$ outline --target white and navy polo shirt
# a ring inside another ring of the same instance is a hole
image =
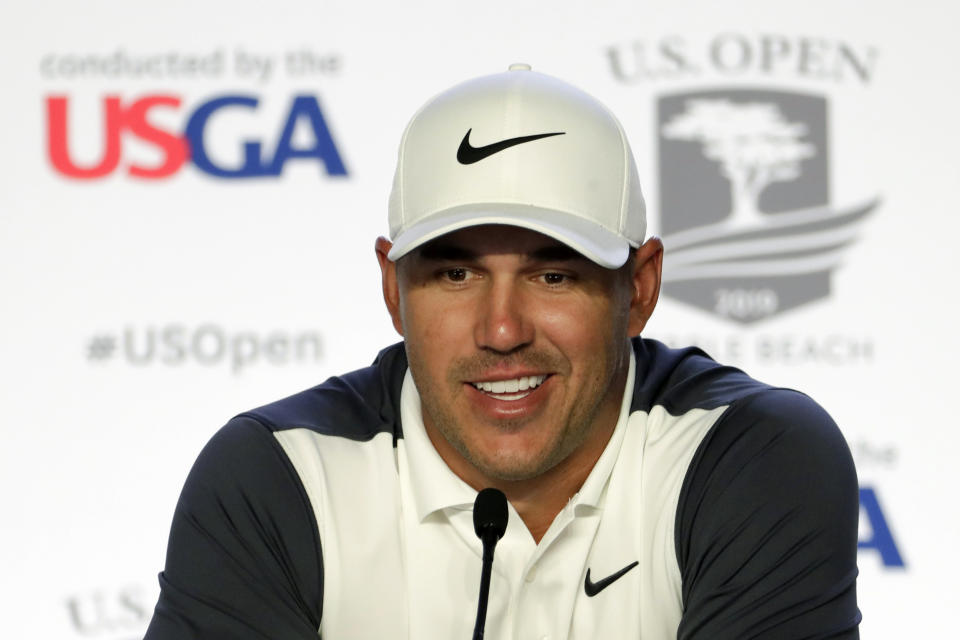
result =
[[[836,425],[816,403],[798,392],[766,386],[694,349],[672,350],[655,341],[636,339],[620,416],[612,438],[579,492],[567,503],[538,545],[511,506],[508,528],[495,554],[485,637],[491,640],[826,638],[857,638],[860,617],[855,595],[858,488],[850,453]],[[477,493],[449,470],[428,440],[402,343],[382,351],[373,365],[232,419],[206,446],[189,475],[174,516],[165,570],[160,574],[161,594],[146,639],[324,639],[408,638],[416,640],[470,638],[479,592],[481,545],[473,531],[472,508]]]

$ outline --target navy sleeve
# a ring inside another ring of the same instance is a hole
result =
[[[858,498],[857,479],[849,449],[834,421],[816,403],[800,393],[784,390],[769,390],[737,400],[713,427],[697,450],[684,482],[678,506],[675,539],[682,579],[683,615],[678,630],[679,640],[858,638],[860,615],[856,602]]]
[[[160,575],[161,594],[144,640],[266,640],[316,640],[321,617],[323,572],[319,536],[310,503],[296,473],[270,430],[251,418],[236,418],[219,431],[203,449],[187,479],[174,514],[164,571]]]

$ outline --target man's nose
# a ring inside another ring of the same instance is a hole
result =
[[[475,330],[475,339],[479,347],[502,353],[509,353],[533,342],[534,328],[519,284],[512,281],[502,281],[492,284],[483,296]]]

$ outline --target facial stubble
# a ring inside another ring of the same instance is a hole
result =
[[[408,346],[408,357],[412,374],[420,395],[424,422],[428,430],[433,429],[468,463],[489,479],[512,482],[533,479],[546,473],[564,461],[597,432],[597,420],[604,403],[615,391],[612,386],[622,384],[618,374],[623,368],[622,354],[612,345],[603,364],[577,389],[568,388],[566,392],[576,394],[577,399],[565,409],[563,425],[538,425],[552,431],[544,447],[529,454],[522,450],[503,448],[488,456],[474,450],[468,443],[468,436],[480,434],[487,429],[494,429],[504,433],[519,433],[538,417],[502,418],[493,423],[487,421],[470,423],[477,418],[458,419],[454,410],[455,403],[466,391],[464,381],[479,379],[480,373],[497,365],[521,365],[535,370],[554,371],[554,375],[567,376],[571,371],[570,364],[553,355],[534,350],[526,351],[521,355],[502,356],[486,353],[455,361],[442,385],[446,386],[453,403],[442,402],[437,383],[429,374],[416,350]]]

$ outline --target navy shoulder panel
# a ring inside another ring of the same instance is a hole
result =
[[[679,415],[696,408],[708,410],[730,404],[739,399],[770,387],[753,379],[739,369],[719,364],[698,348],[672,349],[657,341],[648,339],[633,339],[633,346],[636,359],[636,382],[630,411],[649,411],[652,407],[660,405],[673,415]]]
[[[240,418],[229,421],[204,447],[187,478],[173,517],[164,571],[159,576],[161,591],[145,640],[209,640],[228,637],[233,640],[261,640],[265,638],[283,638],[291,640],[316,640],[322,614],[324,571],[320,536],[310,501],[293,466],[270,431],[254,420]]]
[[[395,441],[403,436],[400,421],[400,390],[407,367],[407,361],[403,343],[398,343],[381,351],[371,366],[341,376],[333,377],[317,386],[264,406],[244,413],[239,416],[255,419],[275,432],[295,428],[305,428],[327,435],[333,435],[359,441],[368,441],[379,433],[392,433]]]
[[[736,400],[705,436],[691,462],[680,493],[675,522],[675,547],[682,578],[683,617],[677,633],[680,640],[707,638],[856,638],[860,616],[856,603],[858,500],[857,478],[850,453],[837,425],[819,405],[800,392],[771,388]]]

